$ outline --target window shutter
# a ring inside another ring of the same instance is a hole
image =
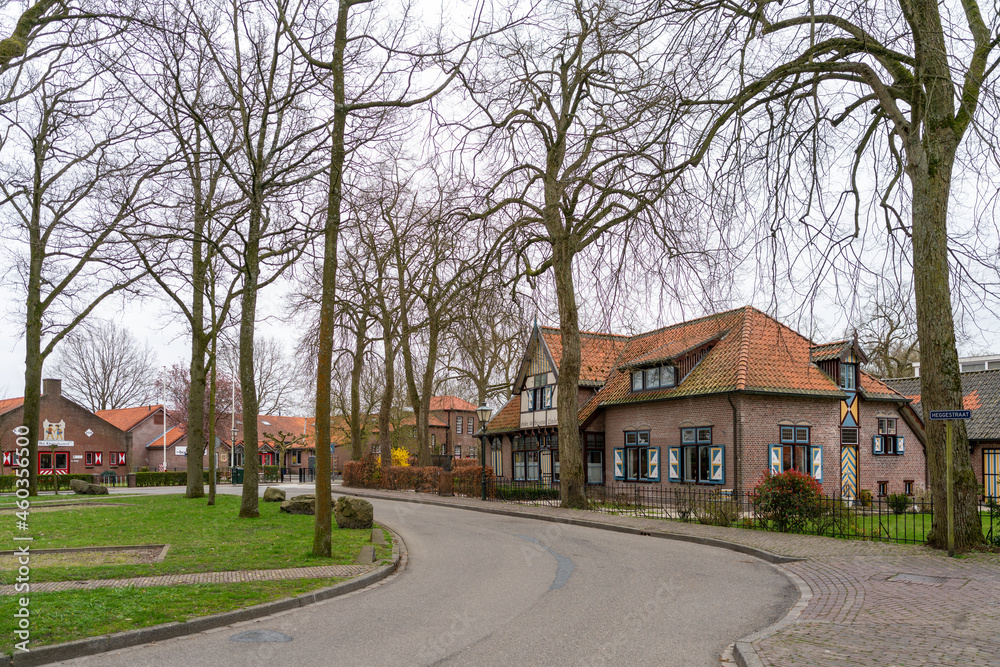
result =
[[[905,452],[905,437],[901,435],[897,437],[897,455],[903,455]]]
[[[624,448],[616,448],[613,450],[614,464],[614,479],[619,480],[624,480]]]
[[[659,465],[660,447],[650,447],[648,455],[649,457],[649,463],[648,480],[659,482],[660,480],[660,470]]]
[[[883,441],[881,436],[875,435],[872,441],[872,450],[873,454],[883,454]]]
[[[772,444],[770,447],[770,470],[771,474],[781,474],[782,468],[783,449],[781,445]]]
[[[680,447],[668,447],[668,480],[672,482],[681,482],[680,467]]]
[[[710,449],[711,458],[710,475],[710,483],[723,484],[725,480],[724,469],[724,446],[712,446]]]
[[[98,466],[102,465],[102,452],[96,452],[95,455],[95,465],[99,465]]]
[[[13,466],[12,459],[12,452],[8,451],[3,451],[3,466]]]
[[[821,446],[813,446],[811,449],[811,473],[816,481],[822,483],[823,481],[823,451]]]

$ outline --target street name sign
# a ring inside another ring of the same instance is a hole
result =
[[[971,410],[940,410],[938,411],[930,411],[929,415],[931,420],[967,420],[971,418]]]

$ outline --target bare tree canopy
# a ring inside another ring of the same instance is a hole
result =
[[[921,397],[925,410],[961,409],[962,399],[952,302],[953,281],[967,279],[974,264],[992,272],[991,285],[997,285],[995,257],[967,253],[949,264],[949,252],[961,248],[949,232],[949,202],[957,180],[977,175],[984,155],[1000,156],[996,140],[997,11],[972,0],[940,4],[937,0],[898,0],[873,3],[860,0],[736,3],[685,0],[665,3],[686,56],[675,87],[688,111],[692,135],[690,165],[708,164],[714,190],[730,201],[737,191],[748,203],[747,217],[768,216],[761,237],[789,262],[789,276],[804,268],[783,250],[797,238],[820,249],[819,273],[835,273],[849,256],[842,249],[856,238],[863,242],[862,226],[880,218],[890,244],[912,259],[918,337],[921,356]],[[954,444],[957,509],[956,542],[960,549],[983,542],[978,509],[979,490],[971,465],[964,426],[960,424]],[[928,421],[927,469],[935,497],[945,497],[944,425]],[[942,546],[945,534],[944,513],[936,513],[930,541]],[[836,224],[843,219],[853,222],[846,230]]]
[[[157,375],[156,358],[148,343],[141,343],[129,330],[110,321],[99,320],[82,324],[66,337],[59,348],[52,373],[62,379],[62,387],[67,396],[93,411],[148,405],[155,400]]]

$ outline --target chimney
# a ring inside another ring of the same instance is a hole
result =
[[[49,398],[61,396],[61,379],[43,379],[43,394]]]

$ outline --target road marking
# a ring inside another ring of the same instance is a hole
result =
[[[570,558],[561,555],[541,543],[538,539],[522,535],[518,535],[519,538],[533,543],[537,545],[541,548],[549,552],[552,556],[556,558],[558,565],[556,576],[549,590],[555,590],[559,589],[566,584],[575,569],[575,565]]]

